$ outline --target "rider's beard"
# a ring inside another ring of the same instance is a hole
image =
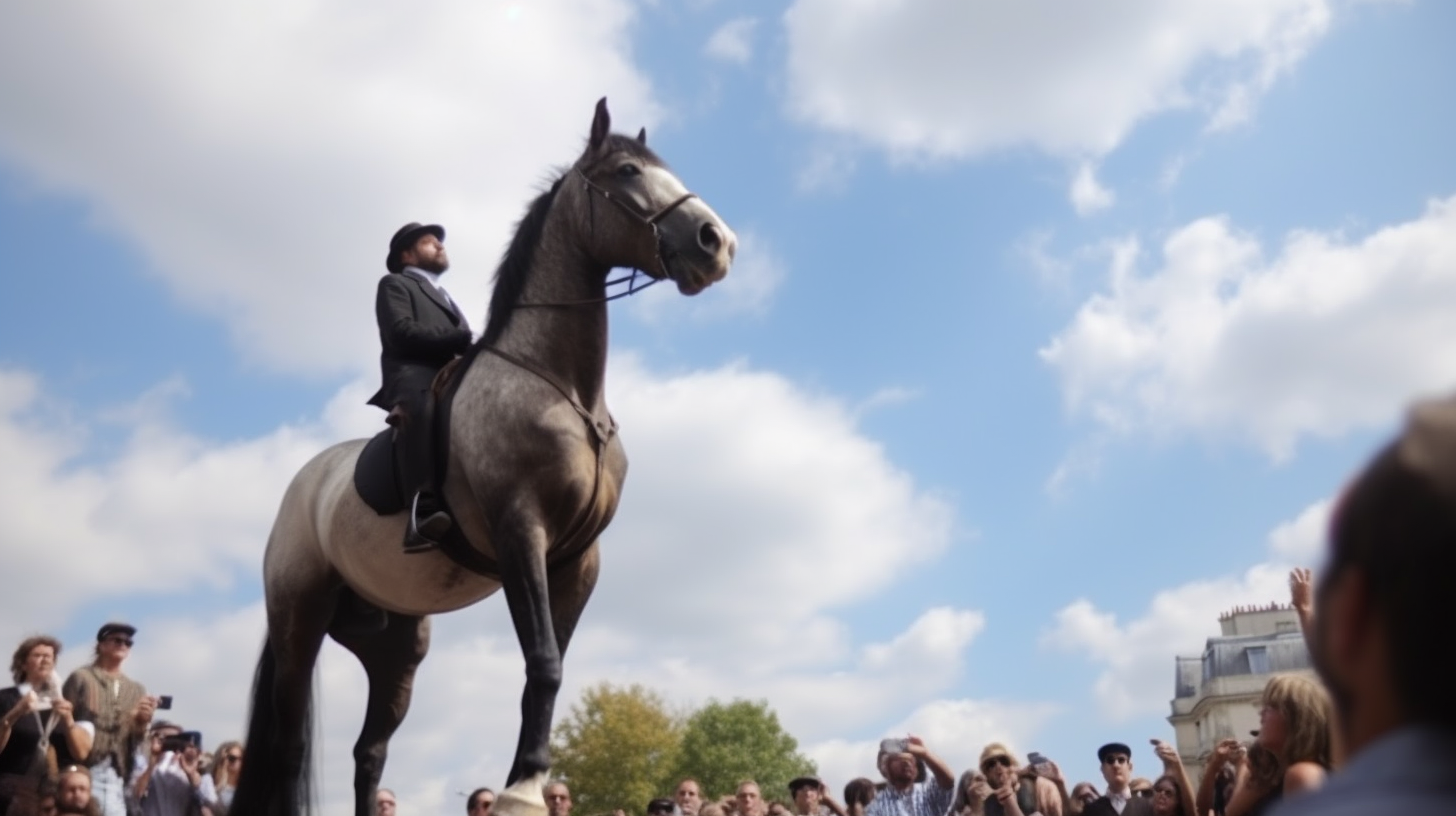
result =
[[[442,256],[438,256],[428,259],[420,259],[417,266],[426,271],[437,274],[441,274],[448,270],[449,266],[448,259]]]

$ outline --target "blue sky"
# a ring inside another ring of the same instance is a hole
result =
[[[0,636],[52,630],[80,648],[103,618],[122,616],[144,627],[133,668],[218,739],[240,732],[246,682],[262,631],[258,566],[272,511],[294,469],[329,442],[370,433],[381,417],[362,403],[377,384],[371,298],[389,233],[409,219],[445,223],[454,265],[445,282],[471,315],[484,315],[493,263],[531,192],[580,147],[596,97],[607,95],[620,130],[646,125],[652,145],[741,235],[743,252],[728,279],[692,301],[661,288],[613,306],[610,396],[634,463],[620,517],[605,537],[605,573],[568,664],[567,698],[595,680],[650,683],[681,705],[736,696],[768,698],[836,786],[872,768],[872,741],[913,728],[962,766],[993,738],[1052,756],[1075,778],[1094,778],[1097,744],[1165,736],[1174,654],[1198,653],[1225,607],[1282,599],[1285,570],[1317,561],[1325,502],[1389,431],[1409,400],[1456,384],[1456,344],[1445,329],[1456,298],[1456,119],[1448,103],[1456,9],[1436,2],[1113,3],[1086,20],[1058,4],[657,2],[429,3],[415,11],[327,2],[294,8],[279,0],[227,11],[51,5],[0,11],[0,240],[8,247],[0,335],[0,452],[8,467],[0,540],[24,587],[1,600]],[[513,743],[520,668],[500,600],[437,621],[436,645],[387,776],[407,813],[433,810],[477,783],[499,784]],[[325,657],[326,804],[339,808],[364,679],[334,650]]]

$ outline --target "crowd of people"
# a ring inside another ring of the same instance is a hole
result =
[[[1158,775],[1135,777],[1135,752],[1127,743],[1111,742],[1096,750],[1103,781],[1068,783],[1055,763],[1035,753],[1022,760],[1001,743],[984,746],[977,766],[958,775],[920,739],[913,736],[881,742],[877,764],[882,780],[852,779],[838,802],[820,779],[806,776],[792,780],[785,791],[765,791],[748,779],[730,796],[708,802],[696,780],[682,780],[673,793],[645,804],[647,816],[1205,816],[1297,816],[1390,813],[1415,816],[1456,813],[1456,607],[1448,598],[1456,576],[1456,399],[1420,405],[1397,440],[1386,447],[1346,490],[1333,511],[1326,562],[1317,585],[1305,569],[1291,573],[1291,592],[1319,678],[1276,674],[1263,689],[1258,736],[1250,743],[1224,739],[1211,751],[1196,790],[1173,746],[1154,740],[1150,750],[1160,766]],[[150,694],[122,671],[137,629],[125,623],[107,623],[97,631],[94,660],[61,683],[54,670],[62,644],[44,634],[23,640],[10,663],[15,685],[0,692],[0,816],[83,814],[87,816],[226,816],[245,756],[241,744],[227,741],[205,752],[200,735],[159,717],[171,700]],[[550,816],[572,816],[569,785],[556,780],[543,790]],[[480,787],[466,801],[467,816],[491,816],[495,792]],[[398,801],[389,789],[377,791],[377,816],[394,816]]]
[[[225,816],[241,771],[244,747],[237,741],[224,742],[205,752],[201,735],[158,715],[171,707],[171,698],[152,695],[122,671],[137,630],[127,623],[105,623],[97,633],[93,660],[61,682],[54,668],[63,646],[58,639],[45,635],[30,636],[17,647],[10,666],[15,686],[0,690],[0,816],[54,816],[59,813],[96,816]]]

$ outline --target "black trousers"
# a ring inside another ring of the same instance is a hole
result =
[[[399,483],[407,503],[420,491],[431,494],[435,492],[435,474],[436,466],[433,413],[434,403],[428,388],[416,390],[410,389],[395,407],[395,412],[401,416],[395,426],[394,447]]]

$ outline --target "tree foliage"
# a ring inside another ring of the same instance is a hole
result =
[[[622,689],[605,682],[585,690],[580,701],[554,729],[552,744],[555,774],[566,781],[571,790],[575,812],[582,814],[607,813],[619,807],[630,814],[643,813],[648,801],[669,789],[682,737],[682,721],[670,713],[659,694],[636,684]]]
[[[817,773],[811,760],[799,753],[797,741],[782,728],[776,714],[765,701],[736,700],[727,704],[714,700],[690,716],[685,725],[673,778],[693,777],[698,780],[706,797],[715,797],[734,792],[741,781],[751,779],[758,783],[766,800],[787,798],[787,783],[797,776]]]

